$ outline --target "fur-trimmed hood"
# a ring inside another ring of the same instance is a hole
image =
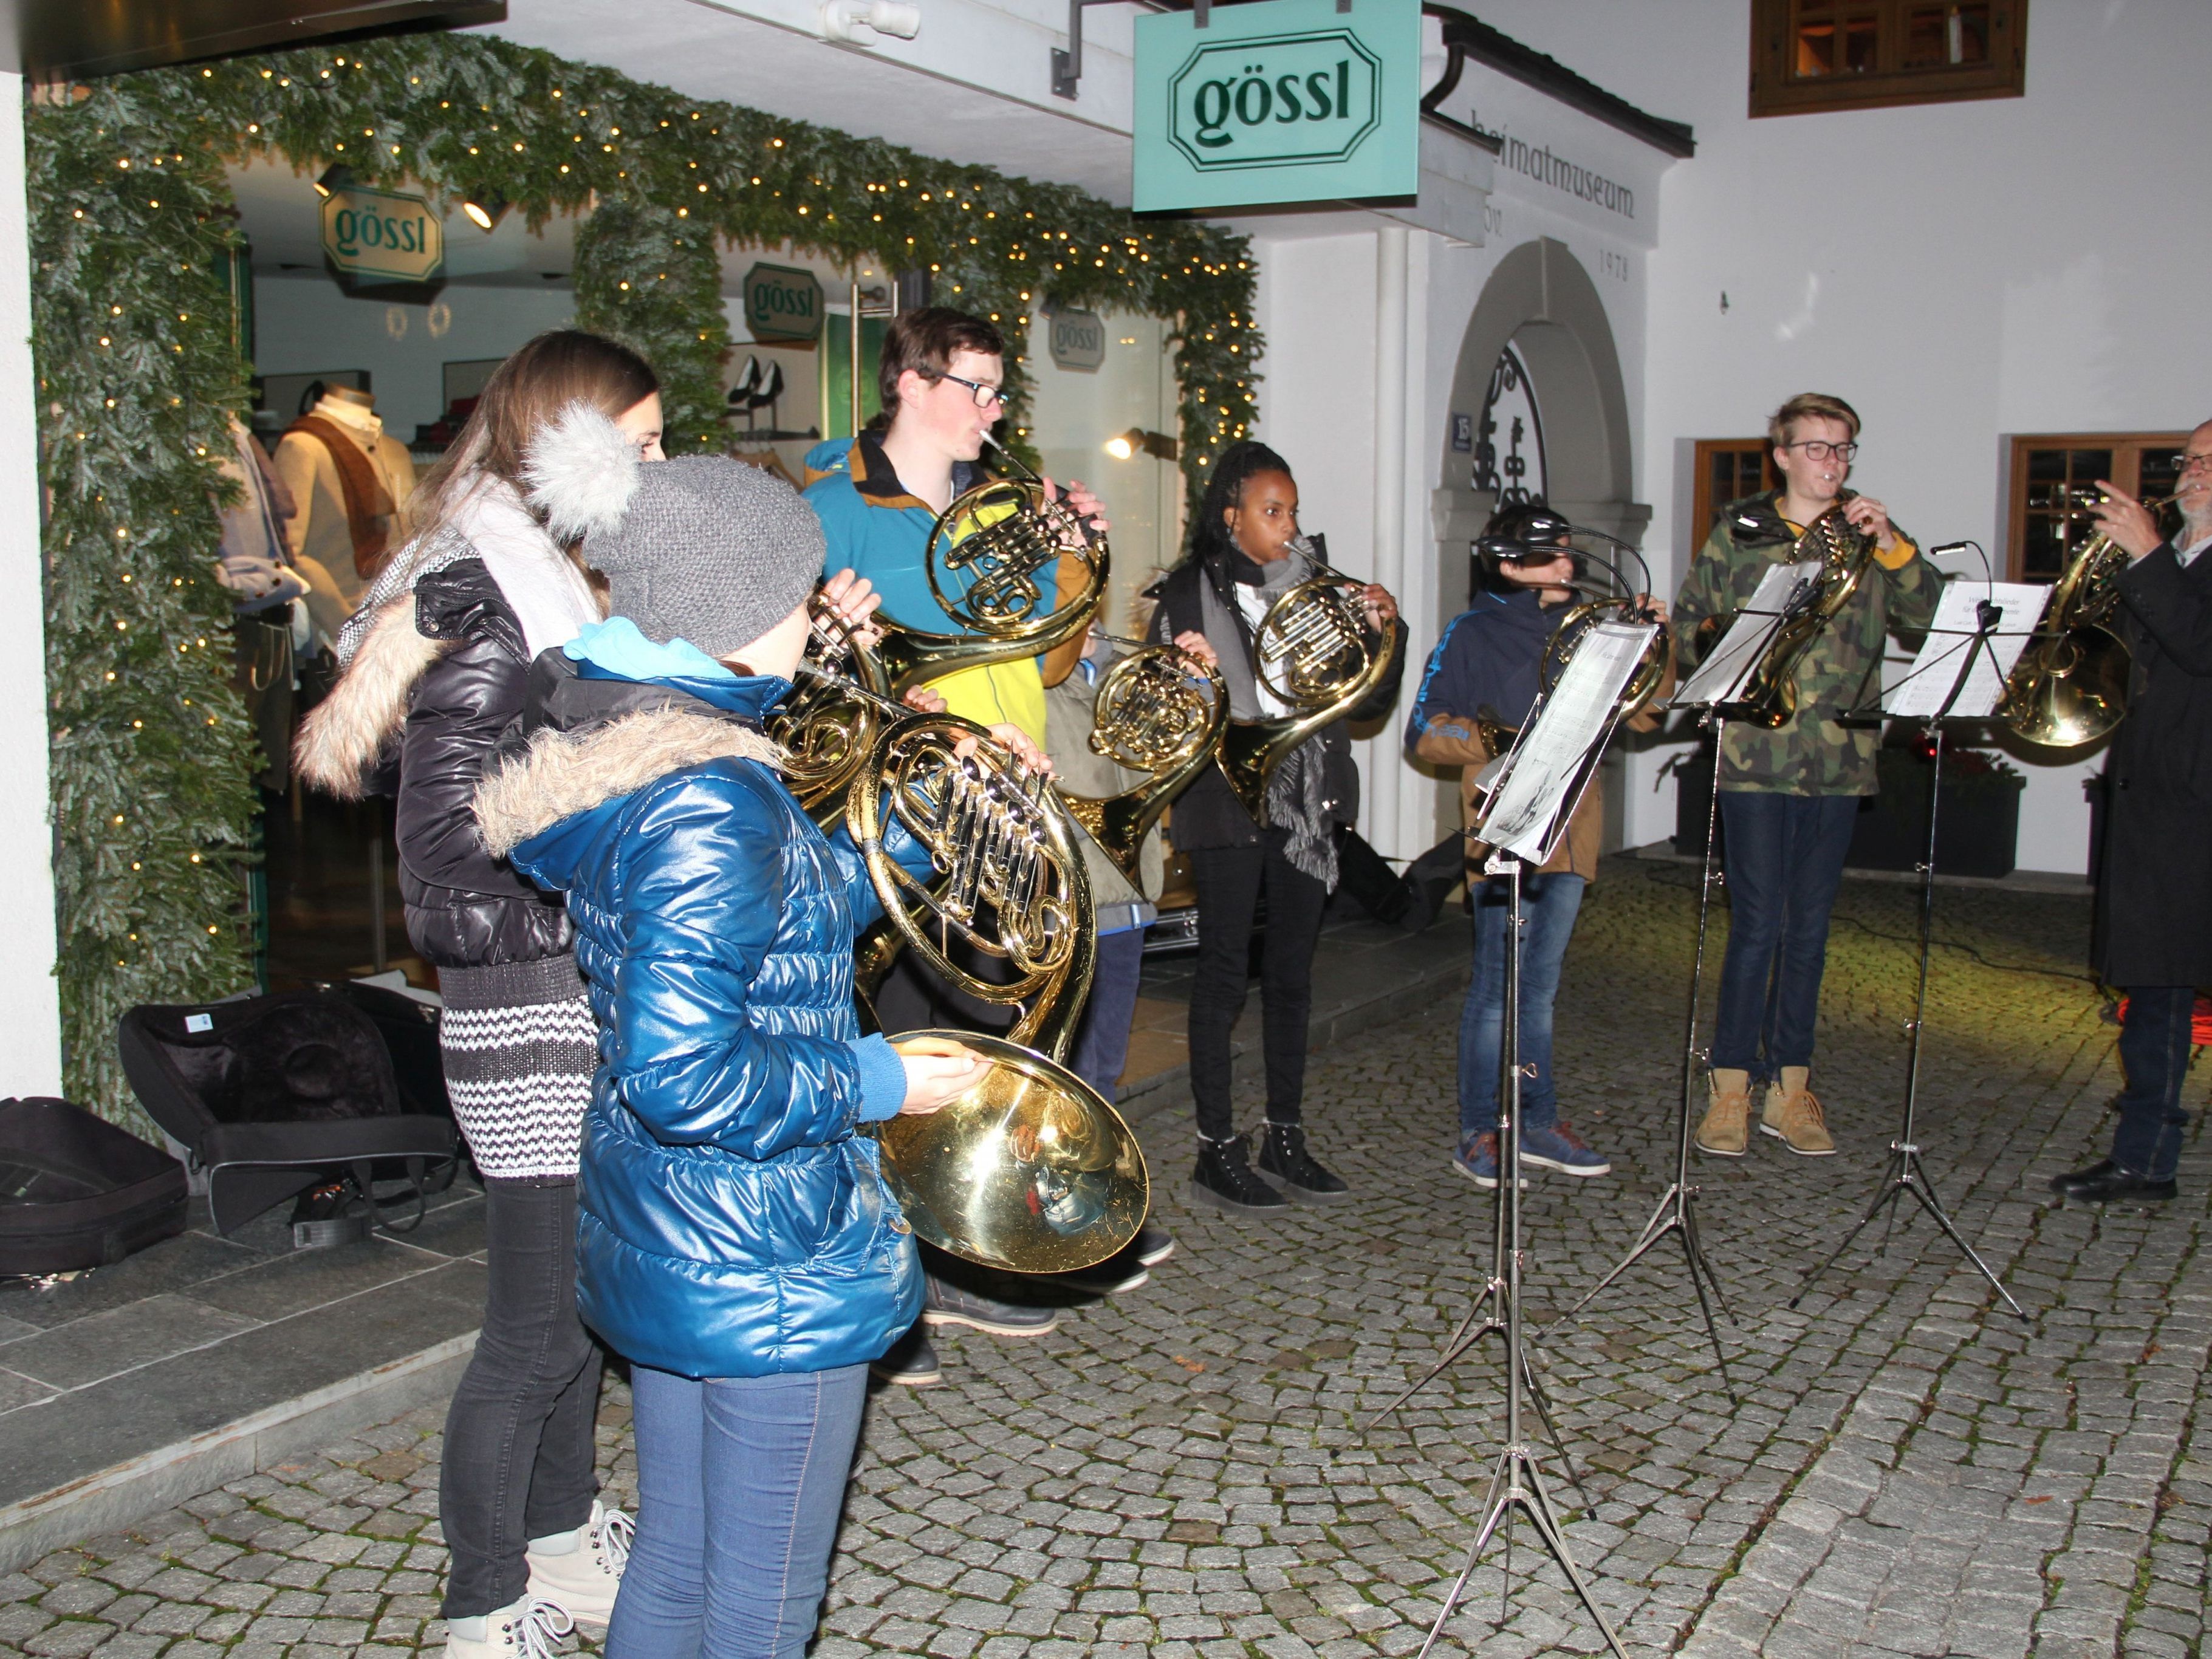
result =
[[[482,840],[494,855],[506,858],[519,845],[566,819],[630,794],[674,772],[727,758],[748,759],[780,768],[785,751],[750,722],[726,717],[690,698],[689,707],[672,702],[623,714],[611,722],[575,730],[539,729],[524,749],[486,776],[477,790],[474,805]]]
[[[294,764],[305,782],[343,799],[358,799],[368,792],[370,781],[405,720],[416,684],[453,642],[424,637],[416,626],[416,595],[410,590],[387,602],[374,618],[361,644],[331,692],[305,716],[294,745]]]

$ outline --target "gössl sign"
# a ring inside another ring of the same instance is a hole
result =
[[[321,245],[332,264],[343,275],[392,282],[422,283],[433,280],[442,271],[442,223],[422,197],[350,185],[331,193],[320,204]]]
[[[1211,8],[1209,27],[1196,27],[1195,12],[1159,13],[1137,18],[1133,205],[1140,211],[1411,196],[1418,191],[1419,0],[1356,0],[1342,12],[1334,0],[1255,0],[1251,3]]]

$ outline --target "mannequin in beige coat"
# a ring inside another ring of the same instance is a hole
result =
[[[276,468],[298,508],[288,526],[288,538],[295,562],[309,586],[307,603],[319,630],[332,640],[366,592],[368,578],[361,570],[337,459],[319,436],[294,429],[281,439],[273,457]],[[397,547],[404,537],[399,517],[416,484],[413,463],[405,446],[386,433],[369,392],[343,386],[330,387],[309,413],[330,423],[365,457],[382,498],[371,505],[374,526],[386,548]]]

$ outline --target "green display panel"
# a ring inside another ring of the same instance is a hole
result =
[[[846,313],[830,313],[823,319],[821,338],[822,412],[820,428],[824,439],[854,435],[851,397],[851,320]],[[860,422],[863,426],[876,413],[879,400],[877,384],[883,341],[890,319],[883,316],[862,319]]]

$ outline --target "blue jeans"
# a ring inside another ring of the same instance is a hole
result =
[[[1521,1064],[1534,1070],[1524,1075],[1521,1094],[1522,1127],[1552,1127],[1559,1117],[1553,1066],[1553,1006],[1565,952],[1585,887],[1585,878],[1563,871],[1522,878],[1522,934],[1519,1039]],[[1498,1121],[1509,884],[1493,878],[1475,890],[1473,975],[1460,1025],[1458,1085],[1461,1141],[1497,1128]]]
[[[1796,796],[1756,791],[1723,790],[1719,796],[1731,917],[1710,1064],[1717,1069],[1744,1069],[1757,1080],[1773,1079],[1784,1066],[1810,1066],[1829,922],[1861,799],[1856,795]]]
[[[867,1367],[853,1365],[825,1371],[700,1382],[640,1366],[633,1370],[634,1418],[640,1497],[636,1535],[613,1613],[605,1650],[611,1659],[800,1659],[817,1627],[834,1540],[861,1422]]]
[[[1110,1103],[1116,1103],[1118,1080],[1126,1065],[1142,970],[1145,928],[1138,927],[1121,930],[1098,937],[1093,978],[1070,1067]]]
[[[2112,1162],[2138,1178],[2163,1182],[2175,1178],[2182,1133],[2190,1119],[2179,1103],[2191,1055],[2195,987],[2128,988],[2129,1006],[2118,1046],[2125,1079],[2111,1154]]]

